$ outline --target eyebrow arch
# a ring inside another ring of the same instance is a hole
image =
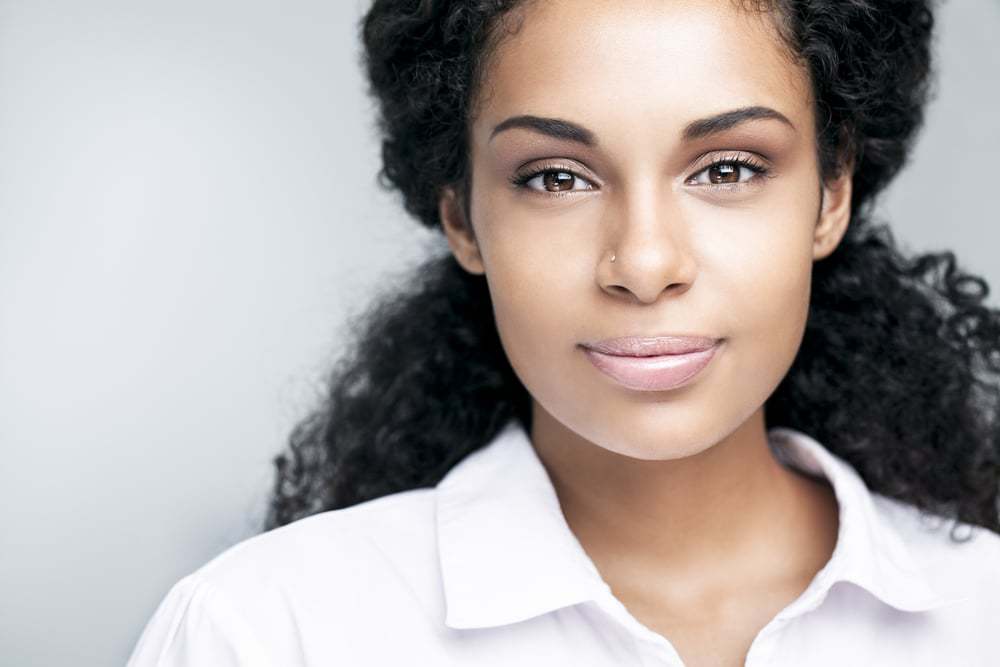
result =
[[[762,106],[749,106],[731,110],[690,122],[683,131],[682,136],[685,141],[698,139],[730,129],[748,121],[767,119],[777,120],[794,129],[794,125],[786,116],[771,108]],[[582,126],[567,120],[529,115],[519,115],[508,118],[497,125],[491,132],[490,141],[501,132],[514,128],[521,128],[531,130],[558,139],[576,142],[589,147],[597,146],[597,142],[593,132]]]
[[[511,117],[498,124],[491,132],[490,141],[498,134],[506,130],[514,128],[525,128],[558,139],[576,142],[592,148],[597,143],[593,133],[589,130],[577,124],[562,119],[541,117],[530,115],[520,115]]]
[[[750,106],[724,112],[705,118],[693,121],[686,126],[682,134],[683,139],[687,141],[698,139],[730,129],[741,124],[752,120],[769,119],[777,120],[795,129],[794,125],[786,116],[771,108],[760,106]]]

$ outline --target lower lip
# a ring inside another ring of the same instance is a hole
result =
[[[690,382],[709,364],[721,344],[717,343],[712,348],[702,351],[681,354],[641,357],[611,355],[584,348],[589,359],[598,369],[626,388],[641,391],[662,391],[677,388]]]

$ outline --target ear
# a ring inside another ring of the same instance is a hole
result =
[[[471,222],[467,219],[462,199],[454,186],[449,185],[442,188],[438,203],[439,217],[450,248],[458,263],[468,272],[474,274],[484,274],[485,270],[478,244]]]
[[[853,166],[848,164],[842,170],[840,175],[833,180],[823,184],[822,189],[822,201],[821,208],[814,232],[813,253],[814,260],[822,259],[828,256],[836,249],[846,232],[850,219],[851,209]]]

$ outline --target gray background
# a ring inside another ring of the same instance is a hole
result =
[[[357,57],[355,24],[364,0],[273,2],[201,0],[0,1],[0,526],[0,665],[121,665],[147,619],[172,582],[259,528],[271,475],[270,460],[316,395],[318,381],[341,347],[345,318],[438,241],[405,218],[394,197],[374,187],[378,149]],[[983,274],[1000,289],[996,201],[1000,171],[1000,6],[992,0],[952,0],[940,15],[940,90],[912,164],[883,202],[905,245],[915,250],[954,248],[967,268]]]

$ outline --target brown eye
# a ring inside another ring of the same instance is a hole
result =
[[[543,174],[543,184],[546,190],[552,192],[556,192],[572,190],[575,181],[575,177],[572,173],[564,172],[550,171]]]
[[[737,183],[740,179],[739,166],[732,163],[719,163],[708,168],[708,177],[710,182],[714,184]]]
[[[541,194],[558,194],[579,191],[592,190],[596,187],[588,180],[571,171],[554,168],[538,170],[524,176],[516,177],[512,182],[517,185]]]
[[[734,185],[740,185],[747,184],[756,180],[758,176],[767,176],[770,170],[764,166],[759,166],[735,159],[729,159],[714,162],[686,180],[686,184],[695,186]]]

